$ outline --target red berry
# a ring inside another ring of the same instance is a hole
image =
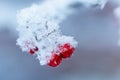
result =
[[[29,50],[29,53],[32,55],[37,51],[39,50],[38,47],[36,47],[34,48]]]
[[[30,49],[29,52],[32,56],[34,53],[35,53],[33,49]]]
[[[36,48],[35,46],[34,51],[38,51],[39,50],[37,46]]]
[[[73,47],[68,43],[65,44],[59,47],[60,49],[60,56],[63,58],[70,58],[75,49],[74,47]]]
[[[56,67],[61,63],[62,59],[62,57],[56,54],[53,54],[53,55],[49,63],[48,64],[49,66]]]

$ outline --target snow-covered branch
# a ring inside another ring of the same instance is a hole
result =
[[[39,59],[41,65],[43,65],[47,64],[50,66],[51,66],[55,67],[61,63],[63,57],[64,58],[68,58],[71,56],[75,49],[77,45],[77,41],[72,37],[63,35],[60,29],[60,27],[59,23],[61,23],[66,17],[74,12],[74,7],[73,9],[71,5],[76,5],[74,4],[79,3],[84,5],[87,7],[92,7],[93,5],[97,5],[101,7],[99,8],[103,8],[106,2],[106,0],[45,0],[43,3],[39,4],[34,4],[30,7],[20,10],[17,15],[17,19],[18,25],[17,30],[19,33],[19,37],[17,40],[17,45],[19,45],[23,51],[30,52],[28,53],[37,55],[37,59]]]

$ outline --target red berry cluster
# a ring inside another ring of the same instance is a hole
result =
[[[36,47],[34,48],[29,50],[29,53],[32,55],[37,51],[39,50],[38,47]]]
[[[75,49],[75,48],[68,43],[64,44],[59,46],[59,54],[60,52],[59,56],[58,54],[54,52],[50,61],[48,64],[50,66],[54,67],[58,66],[61,62],[63,57],[64,58],[70,58]]]

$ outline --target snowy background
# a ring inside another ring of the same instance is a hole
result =
[[[116,4],[109,1],[103,10],[96,8],[87,8],[83,7],[79,8],[79,11],[76,11],[76,13],[69,16],[61,25],[62,32],[67,35],[71,35],[75,37],[79,44],[73,56],[68,60],[63,61],[61,65],[60,66],[56,68],[52,68],[47,66],[41,66],[39,65],[39,61],[35,59],[36,58],[26,53],[23,53],[17,45],[16,47],[17,32],[15,31],[15,27],[17,27],[16,18],[16,14],[17,10],[30,6],[33,2],[38,4],[39,0],[0,0],[0,80],[120,80],[120,48],[117,44],[118,36],[118,28],[119,26],[113,14],[113,11],[117,5]]]

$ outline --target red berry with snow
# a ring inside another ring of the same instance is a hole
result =
[[[34,48],[29,50],[29,53],[32,55],[37,51],[39,50],[38,47],[36,47]]]
[[[75,49],[73,46],[68,43],[67,43],[63,45],[61,45],[59,46],[60,52],[60,56],[63,58],[70,58]]]
[[[48,64],[49,66],[56,67],[61,63],[62,59],[62,57],[57,54],[53,54],[52,58],[51,58],[49,63]]]
[[[35,52],[33,49],[30,49],[29,52],[32,56]]]
[[[38,51],[39,50],[37,46],[36,48],[35,46],[34,51]]]

